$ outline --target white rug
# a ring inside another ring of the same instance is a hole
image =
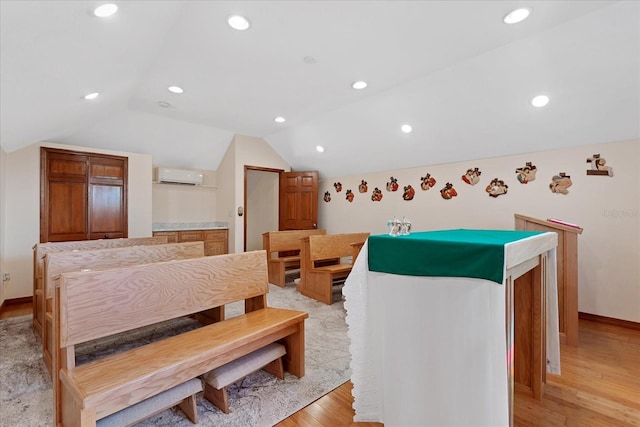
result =
[[[350,379],[350,359],[345,312],[341,301],[328,306],[299,294],[292,283],[285,288],[269,285],[268,306],[294,309],[309,312],[309,317],[305,322],[306,348],[306,375],[300,379],[287,373],[283,382],[261,371],[250,375],[229,387],[230,414],[225,414],[198,395],[199,426],[272,426]],[[41,357],[41,342],[31,328],[31,315],[0,321],[0,426],[53,426],[53,408],[52,385]],[[97,354],[111,354],[114,348],[126,348],[173,333],[193,328],[193,322],[188,319],[179,319],[162,325],[144,328],[131,338],[123,335],[115,339],[99,340],[78,350],[78,363],[89,360]],[[174,408],[163,412],[139,424],[143,426],[193,426],[180,410]],[[227,318],[241,313],[242,308],[240,302],[227,307]]]

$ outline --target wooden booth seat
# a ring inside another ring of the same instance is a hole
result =
[[[44,317],[46,308],[45,301],[46,297],[44,287],[43,275],[44,267],[44,257],[49,253],[79,250],[91,250],[108,248],[164,244],[168,243],[166,235],[159,237],[150,237],[107,239],[74,241],[39,243],[33,246],[33,326],[36,333],[39,337],[43,338]]]
[[[250,252],[157,263],[111,270],[65,273],[55,277],[54,318],[56,346],[55,362],[59,367],[54,385],[56,424],[64,426],[96,426],[96,421],[164,392],[275,342],[282,344],[287,351],[283,359],[283,369],[300,378],[305,372],[304,323],[308,313],[265,306],[269,288],[265,250]],[[115,354],[106,356],[79,366],[75,364],[75,345],[206,310],[218,310],[226,304],[244,300],[245,314],[206,325],[199,328]]]
[[[296,287],[302,294],[328,304],[333,304],[333,285],[335,280],[346,278],[351,271],[354,262],[364,242],[368,237],[370,233],[348,233],[344,234],[322,235],[310,236],[302,239],[301,258],[301,283]],[[343,258],[351,258],[348,262]]]
[[[310,229],[308,230],[298,230],[272,231],[263,233],[263,249],[267,251],[269,282],[284,288],[286,280],[285,276],[287,271],[300,268],[300,261],[301,239],[313,235],[326,235],[325,229]]]
[[[47,253],[44,260],[43,285],[45,297],[45,311],[43,327],[43,360],[53,379],[52,360],[52,353],[54,348],[53,339],[53,293],[52,288],[53,278],[61,273],[90,270],[96,271],[157,262],[195,258],[204,256],[204,242],[184,243],[141,246],[120,247],[103,249]]]

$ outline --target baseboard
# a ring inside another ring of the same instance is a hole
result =
[[[33,299],[32,295],[27,297],[23,297],[11,299],[7,299],[3,301],[0,305],[0,312],[8,306],[13,305],[15,305],[27,303],[33,303]]]
[[[613,318],[587,313],[579,312],[579,319],[587,320],[599,323],[601,323],[640,331],[640,323],[636,322]]]

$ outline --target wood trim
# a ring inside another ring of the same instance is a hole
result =
[[[284,169],[280,169],[264,167],[247,165],[245,163],[244,168],[243,200],[244,217],[243,222],[243,245],[242,252],[247,250],[247,191],[248,171],[259,171],[277,173],[279,175],[285,171]],[[235,205],[233,215],[237,215],[237,208]],[[234,252],[238,252],[236,247]]]
[[[611,325],[621,327],[628,329],[640,331],[640,323],[636,322],[619,319],[603,316],[587,313],[579,312],[579,319],[591,321],[599,323]]]
[[[0,313],[8,306],[15,305],[31,303],[33,303],[33,297],[31,296],[26,296],[28,297],[23,297],[11,299],[7,299],[3,301],[0,305]]]

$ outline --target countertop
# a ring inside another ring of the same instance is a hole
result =
[[[152,232],[171,231],[199,230],[228,229],[228,224],[225,222],[176,222],[172,223],[152,223]]]

